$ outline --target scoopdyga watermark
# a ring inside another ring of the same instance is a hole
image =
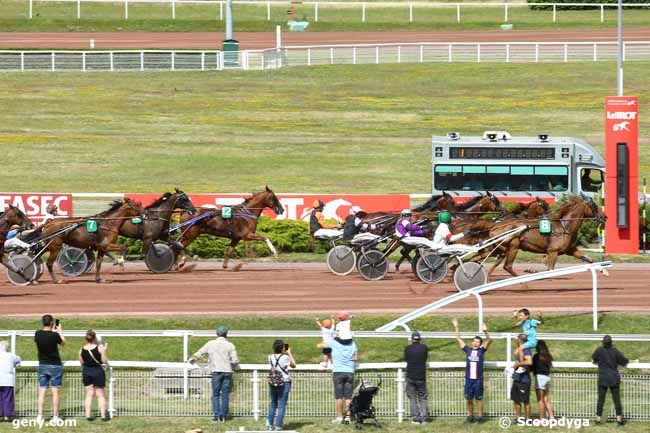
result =
[[[52,427],[70,427],[74,428],[77,427],[77,423],[76,419],[60,419],[60,418],[48,420],[42,419],[36,419],[32,418],[30,419],[16,419],[12,420],[12,426],[14,429],[27,428],[36,428],[40,429]]]
[[[513,425],[520,427],[539,427],[552,429],[554,428],[575,429],[579,429],[590,426],[590,421],[586,418],[568,418],[564,417],[553,419],[528,419],[524,417],[520,417],[513,420],[511,417],[501,417],[499,420],[499,426],[504,429],[507,429]]]

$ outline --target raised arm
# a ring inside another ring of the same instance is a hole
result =
[[[489,333],[487,325],[484,323],[483,323],[482,327],[485,335],[485,340],[483,341],[483,345],[486,350],[488,349],[492,341],[492,340]]]
[[[536,317],[540,324],[541,325],[545,324],[544,323],[544,319],[542,311],[538,311],[536,314]]]
[[[98,349],[100,353],[101,358],[100,360],[103,364],[107,364],[109,361],[107,354],[107,349],[108,343],[98,344]]]
[[[460,334],[459,323],[457,319],[453,319],[452,323],[454,327],[455,331],[455,338],[458,345],[460,349],[462,349],[466,346],[465,342],[461,339]]]

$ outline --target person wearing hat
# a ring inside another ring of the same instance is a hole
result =
[[[51,220],[55,219],[56,218],[58,213],[58,209],[57,205],[53,204],[49,204],[46,208],[46,212],[44,217],[41,222],[41,226],[44,225]]]
[[[188,363],[193,364],[203,356],[207,354],[209,361],[208,368],[210,369],[212,378],[212,389],[213,421],[218,422],[225,422],[228,414],[229,406],[229,394],[232,387],[232,381],[233,371],[239,369],[239,361],[235,346],[227,340],[228,328],[222,325],[216,329],[217,338],[208,342],[204,345],[188,359]]]
[[[405,209],[400,212],[400,217],[397,222],[395,228],[395,233],[398,238],[410,237],[425,237],[427,232],[425,227],[420,226],[415,223],[415,217],[410,209]]]
[[[16,225],[12,225],[7,233],[4,245],[4,249],[8,250],[12,248],[29,249],[30,245],[22,240],[20,238],[20,226]]]
[[[342,233],[341,230],[336,229],[339,225],[337,224],[327,222],[323,213],[324,207],[324,202],[320,200],[314,200],[312,205],[313,209],[310,216],[309,224],[309,228],[311,236],[317,238],[329,238],[338,236]]]
[[[602,342],[602,347],[597,348],[592,355],[593,363],[598,365],[598,396],[596,416],[596,423],[602,423],[602,417],[605,398],[608,388],[611,392],[615,407],[616,420],[619,425],[624,425],[623,412],[620,396],[620,376],[618,370],[618,366],[627,366],[629,360],[614,346],[610,335],[604,335]]]
[[[411,344],[407,345],[404,350],[404,357],[407,364],[406,371],[406,389],[408,397],[410,401],[410,411],[412,419],[412,424],[423,424],[427,422],[428,408],[428,395],[426,383],[426,367],[428,356],[428,347],[421,343],[421,337],[420,333],[416,331],[411,334]]]
[[[448,243],[457,241],[464,237],[464,233],[452,234],[449,225],[451,223],[452,217],[451,213],[447,211],[441,211],[438,215],[438,220],[439,224],[434,233],[433,242],[433,249],[440,249],[447,245]]]
[[[350,242],[355,236],[361,232],[366,232],[376,230],[376,225],[364,222],[364,218],[368,215],[361,207],[355,205],[350,208],[349,215],[345,221],[343,229],[343,239]]]

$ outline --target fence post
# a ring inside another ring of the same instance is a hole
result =
[[[144,71],[144,51],[141,51],[140,54],[140,70],[143,71]]]
[[[16,352],[16,333],[17,332],[13,331],[10,334],[10,352],[15,354]]]
[[[556,23],[556,4],[553,4],[553,23]]]
[[[376,46],[375,53],[375,63],[378,64],[379,64],[379,46]]]
[[[311,66],[311,48],[308,48],[307,51],[307,65],[310,66]]]
[[[271,15],[271,3],[269,2],[267,2],[267,21],[270,21]]]
[[[314,4],[314,8],[315,22],[318,22],[319,20],[319,5],[317,2]]]
[[[174,71],[175,69],[175,53],[173,50],[171,53],[171,70]]]
[[[600,22],[603,23],[604,21],[604,5],[601,4],[600,7]]]
[[[477,63],[480,63],[481,61],[481,43],[477,44]]]
[[[113,418],[115,413],[114,390],[114,384],[115,380],[113,372],[113,368],[109,365],[107,369],[108,371],[108,410],[109,418]]]
[[[362,22],[366,23],[366,3],[362,3]]]
[[[80,8],[81,0],[77,0],[77,19],[80,19]]]
[[[504,22],[507,23],[508,21],[508,13],[509,15],[508,3],[504,3]]]
[[[397,371],[397,376],[396,380],[397,384],[397,409],[398,421],[399,423],[403,422],[404,412],[404,384],[403,369],[399,368]]]
[[[451,63],[452,61],[452,44],[449,44],[448,47],[448,62]]]
[[[409,23],[412,23],[413,21],[413,4],[411,3],[409,3]]]
[[[124,14],[124,19],[127,20],[128,20],[128,0],[124,0],[124,9],[125,7]]]
[[[535,63],[538,63],[539,61],[539,44],[536,43],[535,46]]]
[[[86,55],[85,51],[83,52],[82,53],[82,71],[85,72],[86,70]]]
[[[356,64],[356,47],[353,47],[353,64]]]
[[[187,367],[185,366],[183,369],[183,399],[189,399],[189,376]],[[184,363],[188,360],[189,356],[189,345],[188,343],[189,339],[189,335],[187,331],[183,331],[183,361]],[[172,72],[174,69],[174,53],[172,50]]]
[[[420,53],[419,59],[420,63],[423,63],[424,55],[424,49],[423,51],[424,46],[422,45],[420,45]]]
[[[457,23],[459,23],[461,22],[460,7],[460,3],[457,3],[456,6],[457,6],[456,11],[457,19]]]
[[[510,333],[507,333],[506,338],[506,355],[507,367],[511,367],[512,363],[512,340],[511,342],[512,337]],[[506,390],[505,388],[506,397],[509,398],[509,393],[512,386],[512,377],[508,374],[506,377],[507,383]]]
[[[397,60],[398,64],[401,63],[401,46],[398,46],[397,49]]]
[[[596,62],[597,60],[597,43],[594,43],[593,46],[593,61]]]
[[[568,60],[568,44],[565,43],[564,46],[564,62],[566,63]]]
[[[52,52],[51,55],[51,70],[53,73],[56,69],[55,68],[55,52]]]
[[[203,50],[201,53],[201,71],[205,71],[205,53]]]
[[[334,48],[330,48],[330,64],[334,64]]]
[[[33,4],[33,0],[29,0],[29,19],[32,19]]]
[[[175,0],[171,0],[172,12],[172,19],[175,19],[176,17],[176,5]]]
[[[21,72],[24,72],[24,52],[22,52],[20,53],[21,67]]]
[[[506,44],[506,63],[509,63],[510,61],[510,44]]]
[[[220,18],[219,18],[222,22],[223,20],[223,2],[220,2],[219,4],[220,14]]]
[[[109,57],[110,71],[114,71],[114,53],[112,51],[109,53]]]
[[[252,383],[253,389],[252,388],[253,402],[253,406],[252,411],[255,422],[259,420],[260,410],[260,406],[259,402],[260,398],[259,387],[260,381],[259,374],[258,370],[254,370],[253,373]]]

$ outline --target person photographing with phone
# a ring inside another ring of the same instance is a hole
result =
[[[270,367],[268,378],[270,397],[270,405],[266,422],[266,428],[271,432],[274,428],[277,432],[283,429],[284,418],[289,395],[291,388],[291,378],[288,372],[289,368],[296,368],[296,363],[291,352],[289,345],[278,339],[273,344],[273,354],[269,355],[268,360]],[[277,419],[275,416],[277,410]]]
[[[102,366],[108,362],[107,349],[107,343],[102,343],[96,334],[94,330],[88,330],[85,337],[86,343],[79,351],[79,360],[82,366],[82,374],[83,384],[86,390],[86,395],[84,404],[86,420],[93,421],[92,412],[93,394],[97,397],[100,414],[102,421],[110,421],[110,417],[106,411],[106,401],[104,391],[106,380],[104,370]]]
[[[47,314],[42,317],[42,322],[43,328],[35,332],[34,338],[38,351],[38,357],[39,361],[38,372],[39,387],[38,396],[38,410],[37,421],[40,425],[43,421],[43,416],[45,400],[48,387],[52,388],[52,419],[55,423],[59,421],[60,393],[64,371],[59,353],[58,346],[65,344],[65,339],[59,319],[54,320],[51,314]]]

